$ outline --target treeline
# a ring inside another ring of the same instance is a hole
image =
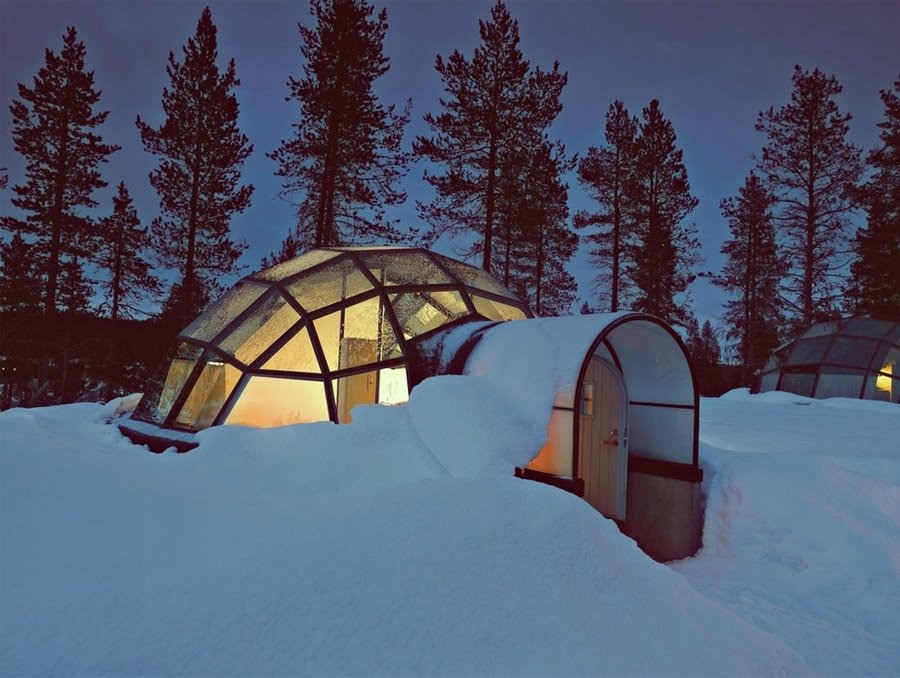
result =
[[[609,106],[597,145],[574,153],[551,133],[569,78],[557,62],[544,69],[529,62],[520,45],[518,24],[502,1],[479,24],[480,42],[471,54],[437,55],[434,66],[445,94],[424,117],[427,133],[403,143],[413,103],[385,104],[374,94],[374,83],[390,69],[382,47],[388,28],[387,13],[362,0],[311,0],[312,27],[299,26],[303,71],[287,80],[287,99],[297,105],[298,119],[279,147],[268,152],[297,218],[280,246],[259,264],[266,267],[313,247],[367,243],[432,245],[441,238],[491,272],[544,315],[570,313],[578,286],[566,267],[584,240],[597,275],[582,312],[640,309],[683,327],[698,365],[718,365],[721,349],[711,324],[699,328],[691,309],[690,283],[703,275],[730,294],[723,316],[724,334],[746,381],[781,339],[823,315],[852,311],[900,318],[900,79],[880,94],[885,105],[879,146],[865,155],[847,139],[850,115],[837,109],[838,81],[818,70],[794,69],[791,101],[759,113],[757,126],[765,141],[743,186],[720,204],[732,236],[721,249],[728,261],[720,272],[701,271],[700,245],[690,215],[697,206],[674,127],[655,98],[636,117],[618,99]],[[108,347],[86,359],[111,366],[100,379],[109,393],[127,389],[116,354],[122,320],[154,314],[165,344],[220,292],[219,279],[236,272],[246,245],[231,236],[230,221],[250,206],[254,188],[240,174],[254,147],[239,127],[236,62],[219,58],[216,27],[208,7],[181,53],[169,53],[160,126],[135,119],[142,147],[158,161],[148,180],[159,196],[159,213],[147,224],[137,215],[128,187],[120,181],[110,206],[99,206],[92,195],[107,185],[101,168],[120,147],[103,143],[104,111],[75,28],[67,29],[60,52],[45,50],[45,64],[11,104],[15,150],[25,158],[25,179],[10,188],[17,216],[3,217],[0,306],[5,316],[38,317],[60,329],[60,343],[32,362],[43,384],[68,370],[71,318],[91,313],[109,318]],[[423,229],[402,228],[391,211],[408,198],[400,186],[414,162],[423,164],[433,199],[416,203]],[[567,177],[573,173],[595,208],[569,215]],[[853,233],[852,214],[864,214],[865,225]],[[8,176],[0,169],[0,187],[7,188]]]

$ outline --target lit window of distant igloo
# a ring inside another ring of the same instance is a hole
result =
[[[167,428],[195,431],[217,424],[240,424],[264,427],[327,420],[343,423],[351,421],[354,406],[368,403],[397,404],[407,401],[409,389],[406,361],[410,346],[459,321],[484,319],[496,321],[524,319],[533,316],[527,305],[481,269],[417,248],[328,248],[313,250],[241,280],[180,333],[171,361],[148,388],[133,418]]]
[[[758,384],[758,391],[782,390],[805,396],[819,398],[841,397],[871,399],[900,404],[900,323],[890,320],[861,316],[817,322],[801,335],[778,348],[762,369]]]

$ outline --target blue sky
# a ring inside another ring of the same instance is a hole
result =
[[[851,138],[865,150],[875,145],[883,108],[878,93],[900,75],[900,2],[644,2],[510,2],[511,13],[519,20],[523,52],[536,66],[549,67],[555,59],[569,74],[563,110],[552,130],[575,153],[601,143],[603,116],[611,101],[620,98],[635,115],[654,97],[675,126],[693,190],[701,203],[689,218],[700,230],[706,269],[718,270],[723,262],[718,250],[728,233],[717,204],[737,191],[765,140],[753,127],[759,111],[788,101],[794,64],[834,74],[845,88],[838,101],[842,111],[852,113]],[[102,170],[110,186],[98,194],[98,216],[109,211],[114,184],[123,179],[135,197],[139,215],[146,224],[157,214],[157,199],[146,178],[155,161],[142,150],[134,121],[137,115],[156,125],[161,119],[160,95],[167,82],[165,64],[169,50],[177,52],[195,30],[203,2],[58,2],[1,0],[0,19],[0,165],[9,167],[11,184],[23,181],[22,162],[12,149],[9,108],[19,81],[28,84],[42,63],[44,47],[59,51],[66,26],[74,25],[87,46],[88,64],[102,93],[101,106],[111,112],[103,133],[106,140],[124,147]],[[287,77],[301,72],[297,23],[311,24],[305,2],[209,2],[219,31],[220,57],[235,57],[239,78],[240,126],[256,147],[244,170],[245,180],[257,186],[252,207],[232,221],[235,234],[250,244],[242,262],[253,270],[265,254],[278,247],[292,224],[292,208],[275,196],[280,185],[266,152],[275,149],[297,119],[297,105],[285,101]],[[492,2],[377,2],[387,8],[390,26],[385,47],[392,68],[377,85],[384,102],[402,104],[408,97],[413,99],[413,117],[405,142],[426,131],[421,115],[436,110],[443,87],[433,67],[435,54],[447,55],[455,49],[470,53],[478,41],[477,20],[488,16]],[[695,310],[701,319],[714,319],[722,312],[723,294],[702,281],[692,286]],[[415,165],[405,181],[410,200],[396,212],[404,224],[419,225],[413,201],[432,196]],[[579,303],[589,295],[592,274],[582,254],[570,266],[579,283]],[[575,210],[591,206],[573,175],[570,179],[570,207]],[[0,198],[0,214],[12,213],[9,189]],[[439,243],[436,249],[453,255],[451,243]]]

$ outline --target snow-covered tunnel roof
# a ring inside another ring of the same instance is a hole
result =
[[[525,320],[475,327],[481,338],[465,359],[463,374],[482,376],[500,386],[510,397],[520,401],[531,416],[547,419],[553,410],[574,410],[578,399],[581,377],[590,357],[596,355],[607,359],[621,371],[627,392],[631,451],[643,457],[697,466],[697,423],[699,400],[691,364],[682,340],[666,323],[647,313],[627,312]],[[473,335],[473,325],[459,327],[445,343],[444,356],[453,350],[464,351],[465,339]]]

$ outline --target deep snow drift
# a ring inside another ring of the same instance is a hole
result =
[[[896,404],[840,398],[817,400],[775,391],[751,397],[745,389],[701,402],[701,455],[708,498],[701,553],[671,566],[701,591],[801,652],[814,670],[827,675],[897,675],[900,670],[900,408]]]
[[[586,503],[557,489],[510,477],[512,467],[540,446],[543,433],[512,399],[474,377],[442,377],[422,383],[404,408],[358,407],[352,425],[317,424],[262,430],[226,426],[202,432],[200,448],[186,455],[153,455],[131,444],[106,422],[118,406],[77,405],[0,413],[0,674],[176,674],[218,675],[343,674],[718,674],[891,673],[900,665],[899,621],[900,509],[897,446],[900,418],[896,410],[768,403],[738,396],[702,403],[702,453],[710,494],[705,548],[698,557],[667,566],[655,563]]]

